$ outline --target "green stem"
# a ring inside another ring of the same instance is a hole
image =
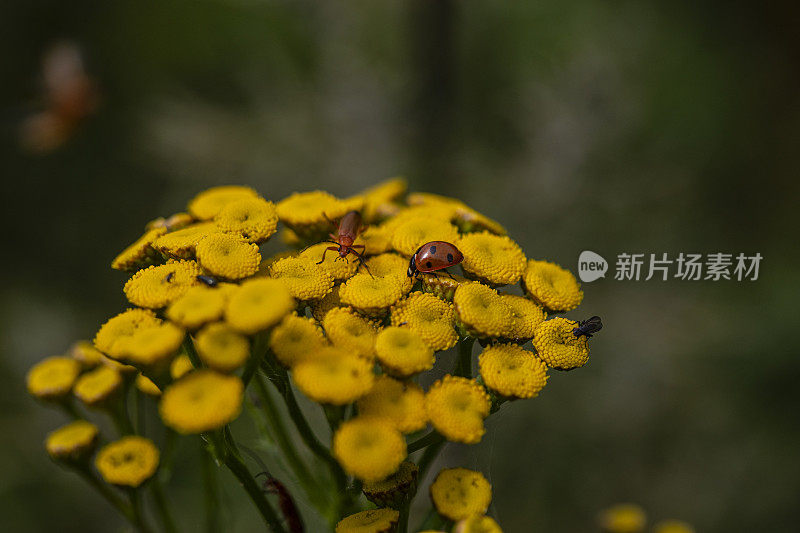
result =
[[[317,485],[311,472],[303,461],[289,435],[288,431],[266,384],[261,376],[256,376],[255,383],[261,402],[262,411],[272,429],[272,433],[278,445],[294,473],[310,497],[318,493]]]
[[[432,444],[435,444],[443,441],[444,437],[436,431],[434,429],[424,436],[408,444],[407,453],[410,454],[427,447]]]
[[[80,413],[75,405],[73,397],[69,396],[58,403],[59,407],[64,411],[67,416],[74,420],[80,420],[84,418]]]
[[[419,469],[418,478],[418,484],[422,483],[434,459],[436,458],[446,442],[444,437],[428,446],[425,450],[418,464]]]
[[[141,495],[138,488],[129,488],[128,491],[135,527],[143,533],[150,533],[151,529],[144,521],[142,510],[142,506]]]
[[[475,339],[472,337],[464,337],[458,344],[458,357],[454,374],[460,376],[470,378],[472,377],[472,350]]]
[[[172,533],[177,531],[175,524],[170,511],[168,503],[165,496],[161,482],[159,479],[153,479],[150,486],[150,489],[156,505],[156,509],[165,532]]]
[[[280,392],[286,404],[288,411],[297,430],[303,440],[312,452],[325,462],[329,467],[338,489],[342,492],[346,489],[347,483],[347,479],[339,464],[333,457],[327,447],[322,444],[317,438],[305,417],[297,401],[285,371],[280,371],[272,382]]]
[[[400,514],[397,529],[397,533],[407,533],[408,529],[408,523],[410,511],[410,507],[412,498],[408,494],[403,502],[402,506],[400,510]]]
[[[192,364],[196,368],[201,368],[203,365],[197,353],[195,348],[194,343],[190,335],[187,335],[183,343],[183,348],[185,352],[189,358]]]
[[[175,451],[176,432],[168,427],[165,427],[166,431],[164,441],[163,450],[161,454],[161,464],[159,468],[159,477],[162,483],[166,483],[172,478],[172,471],[174,463]]]
[[[266,342],[262,338],[262,334],[257,334],[251,342],[251,352],[242,375],[242,380],[246,388],[258,369],[264,356],[264,350],[263,346]]]
[[[216,453],[221,454],[221,459],[225,465],[234,475],[239,481],[257,508],[267,526],[272,529],[275,533],[285,533],[285,529],[280,519],[266,498],[264,493],[254,479],[244,463],[229,447],[222,433],[215,432],[208,434],[211,439],[216,449]]]
[[[110,407],[110,411],[109,412],[116,428],[121,435],[127,435],[134,434],[133,426],[129,412],[126,399],[128,391],[126,389],[120,397],[114,400],[114,405]]]
[[[144,397],[144,394],[136,389],[135,394],[134,406],[135,412],[134,420],[136,420],[135,432],[139,435],[143,435],[145,431],[146,417]]]
[[[96,477],[92,473],[87,467],[77,467],[76,472],[83,478],[107,501],[123,515],[125,519],[135,527],[139,527],[136,521],[132,508],[121,499],[118,495],[114,493],[108,485],[104,483]]]
[[[215,533],[220,531],[218,513],[218,490],[216,477],[210,454],[201,449],[201,466],[203,479],[206,531],[209,533]]]

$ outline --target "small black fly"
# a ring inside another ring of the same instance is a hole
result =
[[[216,287],[218,284],[218,280],[215,278],[210,276],[204,275],[198,275],[197,274],[196,279],[204,284],[209,287]]]
[[[572,329],[572,331],[576,338],[582,335],[586,336],[587,338],[591,338],[593,334],[601,330],[603,328],[600,316],[592,316],[591,318],[579,322],[579,326]]]
[[[174,272],[169,272],[164,279],[165,282],[170,283],[171,283],[173,278],[174,278]]]

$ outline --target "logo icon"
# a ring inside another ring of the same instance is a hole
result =
[[[578,271],[581,281],[589,283],[603,277],[604,277],[608,269],[608,263],[604,258],[595,252],[586,250],[580,253],[579,260]]]

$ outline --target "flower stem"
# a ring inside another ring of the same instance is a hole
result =
[[[150,489],[156,505],[156,509],[165,532],[169,533],[173,533],[177,531],[174,521],[170,512],[168,503],[164,494],[163,487],[161,481],[156,478],[151,481]]]
[[[153,530],[145,524],[142,511],[142,507],[141,494],[138,488],[129,488],[128,492],[131,505],[134,526],[143,533],[148,533]]]
[[[236,453],[232,450],[221,432],[214,432],[208,434],[213,443],[216,453],[221,455],[220,459],[239,481],[257,508],[267,526],[275,533],[285,533],[285,529],[280,519],[273,508],[245,465]]]
[[[472,337],[463,337],[458,344],[458,357],[454,373],[455,375],[470,378],[472,377],[472,350],[475,339]]]
[[[410,454],[427,447],[432,444],[435,444],[444,441],[444,437],[436,431],[432,430],[424,436],[408,444],[407,449],[408,454]]]
[[[310,471],[300,456],[292,440],[275,403],[262,377],[256,376],[254,382],[261,401],[262,410],[272,430],[272,434],[290,466],[292,470],[311,499],[315,501],[316,506],[323,502],[318,496],[318,485],[315,481]]]
[[[206,531],[210,533],[220,532],[218,514],[218,494],[217,481],[210,454],[201,449],[201,465],[203,481],[205,512]]]
[[[137,522],[132,509],[130,505],[126,504],[118,495],[113,492],[109,486],[100,480],[90,471],[88,467],[77,467],[76,472],[83,478],[107,501],[122,514],[127,521],[137,529],[141,529],[141,526]]]
[[[322,444],[316,436],[305,417],[297,401],[287,376],[285,370],[280,370],[275,376],[271,376],[272,381],[281,394],[286,404],[289,413],[302,439],[312,452],[325,462],[329,466],[330,470],[339,491],[344,492],[347,485],[347,479],[339,464],[333,457],[327,447]]]
[[[194,368],[200,368],[203,366],[198,354],[197,353],[195,348],[194,343],[190,335],[187,335],[183,342],[183,348],[185,352],[189,358]]]

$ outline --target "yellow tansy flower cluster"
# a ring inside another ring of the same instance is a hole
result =
[[[405,179],[394,178],[359,193],[341,197],[322,191],[298,192],[273,202],[247,186],[218,186],[199,193],[174,215],[157,218],[145,226],[143,235],[114,258],[111,267],[127,272],[121,282],[130,308],[110,317],[97,331],[92,342],[77,342],[66,355],[47,358],[30,369],[26,386],[33,396],[67,412],[76,420],[48,435],[45,445],[50,456],[92,480],[135,491],[145,483],[158,487],[159,446],[163,446],[165,471],[170,444],[141,437],[149,413],[170,431],[147,431],[146,435],[183,434],[202,440],[203,450],[238,477],[270,529],[295,529],[301,518],[291,508],[293,493],[266,471],[264,491],[246,463],[254,453],[235,443],[239,414],[264,411],[256,429],[297,479],[307,501],[329,519],[333,503],[338,513],[328,524],[338,532],[388,532],[409,521],[406,513],[434,454],[446,441],[473,444],[483,439],[485,419],[507,402],[537,397],[547,382],[547,369],[568,370],[587,363],[589,346],[574,320],[547,315],[573,310],[584,297],[573,274],[548,261],[529,259],[503,226],[456,199],[425,193],[408,193]],[[483,475],[461,468],[443,469],[429,490],[434,510],[458,532],[501,531],[497,523],[486,515],[492,491]],[[328,468],[336,491],[330,498],[315,494],[327,486],[305,464],[310,451]],[[317,404],[330,426],[330,436],[320,437],[305,417],[310,402]],[[111,416],[118,435],[104,435],[87,417]],[[137,529],[145,529],[135,507],[110,498]],[[349,477],[363,483],[363,494],[379,508],[363,510]],[[279,230],[286,250],[264,245]],[[287,432],[286,414],[303,443]],[[90,461],[96,443],[107,443]],[[414,255],[426,249],[424,263]],[[437,252],[430,241],[444,241]],[[438,356],[457,346],[457,354]]]

